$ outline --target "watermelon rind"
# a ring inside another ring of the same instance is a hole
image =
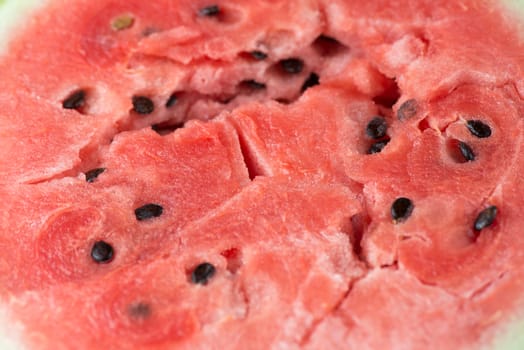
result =
[[[0,305],[0,349],[5,350],[26,350],[21,340],[22,338],[21,333],[22,325],[16,324],[11,321],[7,311],[6,306]]]
[[[9,39],[12,35],[13,31],[16,31],[16,27],[24,23],[31,17],[29,12],[33,11],[38,7],[43,5],[46,1],[44,0],[0,0],[0,53],[2,53],[7,47]]]
[[[520,350],[524,349],[524,320],[519,320],[511,324],[504,332],[503,331],[501,336],[497,337],[493,345],[493,349],[500,350]]]

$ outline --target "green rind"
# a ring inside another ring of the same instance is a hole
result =
[[[491,347],[492,349],[497,350],[524,350],[524,320],[520,319],[512,323],[508,326],[501,330],[500,335],[496,337]]]
[[[516,11],[520,12],[520,13],[524,14],[524,0],[503,0],[508,6]]]

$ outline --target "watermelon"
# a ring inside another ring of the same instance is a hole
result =
[[[517,13],[520,5],[488,0],[445,1],[243,0],[225,1],[49,0],[45,2],[7,1],[0,5],[2,43],[0,61],[0,199],[0,323],[5,334],[0,346],[9,349],[442,349],[523,348],[524,292],[524,219],[523,150],[524,43]]]

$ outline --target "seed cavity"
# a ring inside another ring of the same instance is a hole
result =
[[[284,72],[285,72],[289,74],[297,74],[301,73],[304,67],[304,62],[301,60],[297,58],[288,58],[290,59],[285,59],[280,61],[280,66]]]
[[[143,37],[148,37],[155,33],[156,33],[160,31],[158,28],[154,27],[147,27],[143,29],[141,33]]]
[[[135,209],[135,215],[137,220],[140,221],[146,220],[161,216],[163,212],[163,207],[157,204],[151,203],[150,203]]]
[[[216,272],[216,268],[211,264],[207,262],[206,262],[199,264],[193,271],[191,275],[191,279],[193,283],[198,284],[206,285],[210,279],[214,276]]]
[[[262,90],[266,88],[266,84],[256,81],[257,80],[247,79],[249,80],[244,80],[239,84],[240,88],[251,90]]]
[[[211,17],[216,16],[220,13],[220,9],[218,5],[211,5],[201,8],[198,12],[199,16],[206,17]]]
[[[164,122],[166,123],[160,123],[151,125],[152,130],[156,132],[158,134],[162,136],[169,134],[175,131],[176,130],[184,127],[184,122],[183,122],[172,124],[168,122]]]
[[[133,96],[132,98],[133,110],[137,113],[143,115],[151,114],[154,110],[154,105],[153,101],[149,98],[145,96]]]
[[[146,319],[151,316],[152,312],[151,306],[147,303],[143,302],[139,302],[129,305],[128,310],[128,312],[131,317],[135,319]]]
[[[109,244],[103,241],[99,241],[95,242],[91,250],[91,257],[95,263],[104,264],[111,262],[113,260],[114,252],[113,247]]]
[[[301,88],[301,92],[303,92],[305,91],[309,88],[314,86],[319,85],[319,76],[314,72],[312,72],[304,82]]]
[[[242,253],[240,249],[238,248],[233,247],[233,248],[228,249],[221,252],[221,254],[227,261],[226,269],[231,273],[234,274],[241,268],[243,264],[242,259]]]
[[[101,174],[107,169],[105,168],[97,168],[87,171],[85,174],[86,182],[91,183],[95,181],[98,177]]]
[[[385,140],[383,140],[373,143],[370,148],[369,148],[367,153],[370,154],[380,153],[383,149],[389,142],[391,140],[387,139]]]
[[[399,120],[404,120],[409,119],[413,117],[417,114],[418,110],[418,104],[416,100],[414,99],[410,99],[402,103],[397,112],[397,116]]]
[[[344,52],[348,50],[348,47],[344,45],[334,38],[326,35],[320,35],[313,43],[312,45],[314,49],[319,55],[324,56],[333,56]]]
[[[466,125],[471,134],[479,138],[486,138],[491,136],[492,132],[490,126],[486,124],[480,120],[468,120]]]
[[[73,92],[64,100],[63,99],[62,105],[64,109],[73,109],[78,110],[84,106],[86,97],[86,92],[83,90],[77,90]]]
[[[476,160],[475,159],[475,155],[471,147],[467,144],[464,142],[460,141],[459,140],[458,145],[460,152],[466,161],[467,162]]]
[[[277,99],[273,99],[280,104],[284,105],[288,105],[292,103],[292,101],[286,98],[275,98]]]
[[[414,206],[411,200],[407,198],[403,197],[398,197],[393,203],[391,207],[391,216],[394,222],[395,223],[399,223],[403,222],[410,217],[413,212]]]
[[[115,31],[119,31],[127,29],[131,27],[134,23],[134,18],[132,15],[128,14],[124,14],[114,18],[111,22],[111,28]]]
[[[172,93],[174,94],[171,94],[167,101],[166,100],[165,107],[168,108],[169,108],[175,105],[178,101],[178,97],[176,93]]]
[[[374,139],[379,139],[385,136],[387,132],[387,128],[388,128],[386,120],[382,117],[380,116],[376,116],[367,124],[366,129],[366,135],[371,138]]]
[[[393,107],[398,101],[400,97],[400,90],[398,85],[395,79],[387,78],[386,76],[382,76],[385,82],[384,90],[376,96],[373,97],[373,101],[378,105],[384,107],[388,109],[392,109]]]
[[[498,209],[496,206],[490,206],[480,212],[475,221],[474,225],[474,229],[478,231],[479,231],[491,225],[494,221],[497,215]]]
[[[254,50],[250,52],[251,57],[257,60],[265,60],[268,56],[267,54],[259,50]]]

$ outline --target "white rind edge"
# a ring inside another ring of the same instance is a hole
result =
[[[16,26],[22,25],[27,22],[24,19],[30,18],[30,13],[46,2],[46,0],[0,0],[0,54],[4,53],[7,49],[9,42],[10,35],[9,35]]]
[[[9,34],[18,25],[25,23],[23,18],[27,19],[31,12],[45,3],[45,0],[0,0],[0,54],[2,54],[7,50],[9,43]],[[9,316],[6,306],[0,304],[0,350],[26,350],[27,348],[23,345],[22,338],[21,326],[13,324]],[[490,348],[498,350],[520,350],[524,349],[524,321],[522,318],[516,320],[509,325],[506,329],[502,330]],[[524,18],[524,0],[502,0],[512,12],[515,17]],[[524,21],[520,28],[524,34]]]
[[[12,37],[11,33],[18,27],[23,25],[31,17],[31,13],[44,4],[48,0],[0,0],[0,55],[4,54],[7,50],[9,46],[9,41]],[[23,341],[23,326],[17,322],[13,321],[13,319],[10,315],[8,305],[4,305],[0,303],[0,350],[29,350]]]
[[[524,319],[522,313],[521,313],[520,317],[514,317],[506,326],[502,327],[496,335],[494,340],[490,347],[482,350],[487,350],[491,349],[496,350],[524,350]]]
[[[22,340],[22,326],[19,324],[13,322],[11,317],[10,317],[5,305],[0,305],[0,350],[29,350],[24,344]]]

